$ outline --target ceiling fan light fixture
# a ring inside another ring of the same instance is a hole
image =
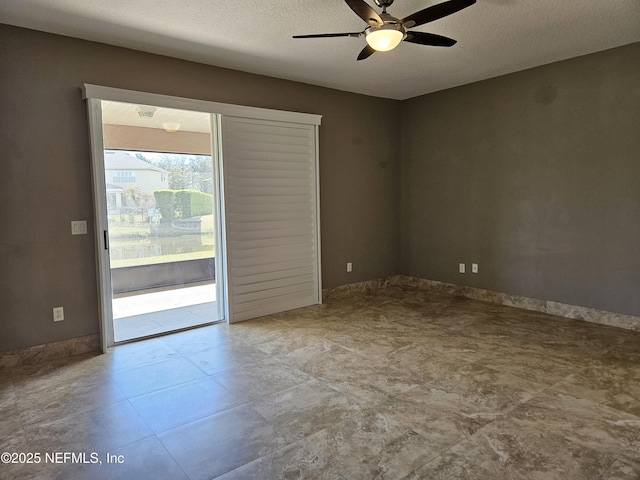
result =
[[[401,41],[405,38],[405,34],[402,30],[401,25],[387,24],[381,27],[371,27],[366,33],[366,40],[369,45],[372,48],[377,51],[389,51],[398,46]]]

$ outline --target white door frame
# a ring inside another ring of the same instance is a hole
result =
[[[104,165],[104,148],[102,126],[102,111],[100,99],[90,98],[87,101],[91,147],[93,195],[94,201],[94,233],[96,241],[96,261],[100,330],[100,341],[102,353],[106,353],[109,347],[114,345],[113,317],[112,306],[112,289],[108,239],[108,225],[105,172]]]

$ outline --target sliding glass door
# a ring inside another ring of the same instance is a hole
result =
[[[222,295],[223,276],[217,275],[216,260],[219,235],[219,191],[217,184],[215,151],[212,147],[212,114],[113,101],[101,101],[102,121],[104,180],[107,212],[107,232],[114,342],[119,343],[199,326],[223,320]]]

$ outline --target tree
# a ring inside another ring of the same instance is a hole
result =
[[[125,188],[122,193],[122,197],[128,207],[129,206],[139,207],[141,199],[142,191],[138,185],[130,185]]]
[[[211,157],[204,155],[174,155],[164,154],[157,160],[152,163],[168,171],[169,189],[175,190],[190,189],[196,190],[211,194],[213,187],[213,171]]]

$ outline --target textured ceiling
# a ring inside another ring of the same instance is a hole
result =
[[[193,0],[179,1],[135,0],[0,0],[0,22],[261,74],[386,98],[403,99],[532,67],[640,41],[640,0],[480,0],[474,5],[458,13],[415,29],[456,38],[459,42],[451,48],[427,47],[404,42],[393,51],[375,54],[367,60],[356,62],[356,57],[365,44],[364,38],[292,39],[290,35],[316,33],[362,31],[365,25],[342,0]],[[436,3],[440,0],[398,0],[388,9],[392,15],[401,18]]]

